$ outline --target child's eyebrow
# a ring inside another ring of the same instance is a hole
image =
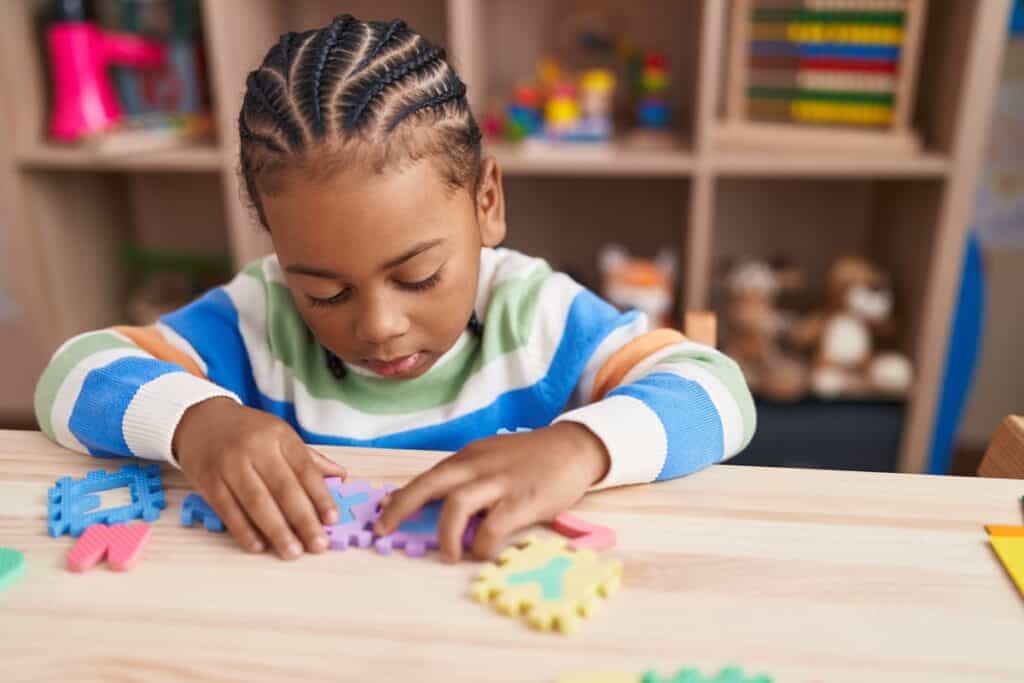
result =
[[[422,253],[444,242],[444,238],[431,239],[418,243],[405,252],[381,265],[377,270],[386,270],[396,267]],[[288,272],[326,279],[341,279],[337,273],[328,269],[319,268],[302,264],[290,264],[284,269]]]

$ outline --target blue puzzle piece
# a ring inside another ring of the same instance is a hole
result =
[[[77,480],[62,476],[48,492],[48,532],[54,537],[69,533],[76,538],[88,527],[95,524],[117,524],[140,518],[148,522],[157,520],[166,505],[158,466],[154,464],[144,468],[133,464],[123,466],[115,474],[99,470],[90,472],[85,479]],[[131,504],[108,509],[96,510],[100,503],[100,497],[91,494],[127,486],[131,497]]]
[[[339,520],[337,524],[344,524],[356,521],[351,509],[357,505],[369,503],[370,501],[368,494],[364,492],[355,493],[349,496],[342,495],[338,490],[331,488],[330,491],[338,507],[339,513]]]
[[[437,534],[439,518],[442,502],[440,501],[433,501],[428,503],[417,513],[400,524],[397,531],[402,532],[414,533]]]
[[[195,493],[189,493],[183,501],[181,516],[181,521],[184,526],[192,527],[196,522],[201,522],[208,531],[215,532],[225,532],[225,526],[217,514],[202,497]]]
[[[541,585],[543,600],[557,600],[562,597],[563,579],[564,574],[572,565],[571,558],[559,556],[553,558],[543,567],[539,567],[535,569],[516,573],[509,576],[508,582],[511,586],[525,583],[536,582]]]

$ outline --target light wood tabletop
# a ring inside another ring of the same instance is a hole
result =
[[[355,550],[307,556],[293,562],[245,554],[225,535],[180,525],[181,501],[190,490],[178,471],[163,469],[167,505],[135,570],[120,574],[101,566],[79,575],[64,569],[71,537],[51,538],[45,530],[47,489],[60,477],[123,464],[69,453],[34,432],[0,432],[0,545],[22,550],[28,562],[24,578],[0,594],[0,679],[7,681],[93,680],[370,681],[554,681],[567,670],[672,671],[686,665],[714,671],[730,663],[772,675],[777,683],[1024,681],[1024,604],[987,544],[984,523],[1021,524],[1022,481],[719,466],[681,480],[591,494],[575,508],[583,518],[615,528],[620,544],[610,554],[624,563],[623,588],[572,636],[538,632],[468,598],[469,583],[482,564],[456,564]],[[400,483],[437,460],[438,453],[325,449],[357,478]]]

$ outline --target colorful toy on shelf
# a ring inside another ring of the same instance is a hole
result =
[[[540,91],[535,87],[527,85],[521,85],[516,88],[512,101],[506,109],[505,136],[512,141],[519,141],[539,134],[543,130],[542,97]]]
[[[575,90],[572,86],[563,84],[555,87],[545,105],[544,111],[545,135],[552,139],[559,139],[568,138],[577,127],[580,120],[580,110]]]
[[[90,526],[77,541],[67,555],[67,566],[70,571],[81,572],[89,570],[105,557],[111,569],[118,571],[127,571],[135,566],[150,535],[150,526],[146,523],[116,524],[111,526],[100,524]]]
[[[656,51],[650,51],[643,57],[643,66],[639,83],[640,97],[637,107],[637,122],[640,129],[655,130],[663,130],[668,127],[670,120],[670,107],[667,100],[668,76],[665,57],[663,53]]]
[[[725,121],[715,133],[725,145],[876,150],[883,152],[911,153],[920,149],[920,141],[909,125],[927,0],[901,0],[880,5],[873,0],[849,0],[839,4],[779,3],[772,0],[740,0],[733,6]]]
[[[612,304],[623,309],[636,309],[648,315],[652,325],[672,327],[671,312],[673,306],[676,260],[671,250],[663,249],[654,260],[630,256],[627,250],[619,245],[608,245],[601,249],[598,256],[602,282],[602,294]]]
[[[580,120],[574,135],[574,139],[586,139],[592,141],[606,141],[611,138],[613,130],[613,100],[616,84],[616,77],[609,69],[590,69],[580,76],[579,95]]]
[[[50,136],[57,141],[70,142],[105,131],[117,125],[124,115],[115,93],[108,68],[115,63],[141,68],[162,66],[168,60],[165,44],[136,36],[103,32],[94,22],[87,20],[86,0],[55,0],[53,4],[53,18],[46,32],[46,41],[49,54],[53,84],[53,110],[50,123]]]
[[[802,320],[793,329],[792,338],[800,345],[813,351],[815,357],[810,387],[821,398],[904,398],[908,393],[913,379],[913,370],[909,357],[893,348],[898,331],[893,312],[894,297],[889,276],[873,264],[859,257],[845,257],[836,261],[828,272],[828,302],[825,309]]]

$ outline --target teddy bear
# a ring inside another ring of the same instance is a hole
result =
[[[655,259],[633,257],[623,246],[614,244],[602,247],[598,255],[599,268],[602,280],[602,296],[619,309],[636,309],[646,314],[653,326],[672,327],[672,315],[676,262],[674,254],[669,249],[661,249]]]
[[[821,398],[903,398],[909,391],[913,377],[912,364],[905,354],[893,349],[897,327],[893,312],[893,291],[890,279],[879,267],[860,257],[849,256],[838,259],[829,269],[827,281],[827,304],[825,309],[806,318],[793,329],[792,338],[799,346],[812,350],[815,356],[810,381],[812,391]]]
[[[750,260],[726,267],[725,286],[726,302],[724,311],[726,342],[723,350],[739,364],[751,389],[756,395],[776,401],[791,402],[803,398],[807,392],[809,376],[809,364],[799,353],[788,345],[788,332],[797,314],[780,308],[778,301],[781,294],[797,292],[803,288],[803,275],[797,268],[786,265],[772,265],[764,261]]]

